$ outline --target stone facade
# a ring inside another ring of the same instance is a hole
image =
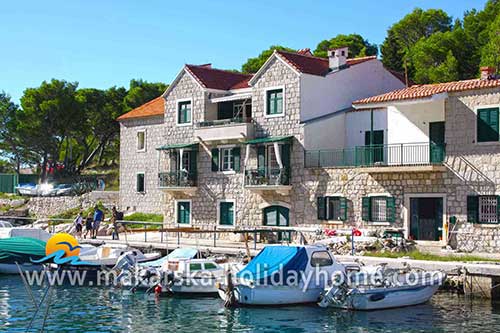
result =
[[[451,216],[455,216],[460,224],[451,240],[460,248],[468,244],[473,238],[477,251],[500,251],[500,240],[497,240],[500,228],[467,223],[467,196],[473,194],[500,194],[500,142],[488,144],[475,143],[476,106],[500,105],[500,94],[499,89],[450,93],[445,105],[445,136],[447,157],[444,170],[425,171],[417,169],[404,171],[377,173],[355,168],[304,168],[304,129],[300,119],[301,92],[299,75],[281,61],[273,58],[265,71],[252,83],[252,114],[257,137],[280,136],[293,136],[291,148],[291,190],[287,195],[276,191],[253,191],[244,186],[244,169],[257,167],[257,156],[255,147],[251,148],[249,162],[243,167],[245,146],[239,142],[200,142],[197,160],[197,187],[194,193],[178,191],[163,191],[158,188],[158,152],[153,148],[166,144],[187,144],[195,142],[194,129],[197,123],[206,120],[212,120],[214,111],[209,100],[223,92],[204,90],[195,79],[184,71],[166,96],[165,117],[124,121],[121,125],[121,143],[120,208],[147,212],[164,213],[166,225],[176,223],[176,200],[191,200],[191,225],[209,229],[218,224],[218,202],[228,200],[235,202],[235,227],[263,225],[263,209],[273,204],[289,208],[291,226],[343,228],[355,227],[374,230],[392,227],[409,230],[410,199],[414,197],[439,197],[443,199],[443,220],[447,221]],[[395,198],[395,222],[362,222],[362,197],[383,194]],[[339,194],[347,199],[347,220],[326,224],[318,219],[317,197]],[[241,160],[242,170],[238,172],[213,172],[211,168],[213,147],[229,146],[241,146]],[[284,88],[284,115],[279,117],[266,117],[265,112],[266,89],[278,87]],[[192,124],[181,126],[176,125],[178,100],[192,100]],[[138,153],[136,149],[136,132],[147,128],[147,152]],[[145,170],[146,192],[138,194],[135,190],[135,172]]]

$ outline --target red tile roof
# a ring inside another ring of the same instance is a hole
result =
[[[329,61],[327,58],[323,58],[291,52],[281,51],[275,51],[288,63],[298,71],[304,73],[322,76],[326,75],[329,71]],[[351,66],[365,62],[371,60],[376,59],[376,56],[370,56],[366,57],[347,59],[347,65]]]
[[[126,120],[130,119],[157,116],[163,115],[165,110],[164,105],[165,99],[161,96],[160,96],[124,114],[117,118],[118,121]]]
[[[253,75],[250,75],[223,70],[218,69],[214,69],[206,65],[199,66],[193,65],[186,65],[186,69],[197,79],[200,84],[207,88],[222,90],[238,89],[243,88],[248,88],[248,82]]]
[[[487,80],[474,79],[470,80],[466,80],[442,83],[421,85],[414,85],[410,87],[397,90],[380,95],[370,97],[353,102],[353,104],[362,104],[377,103],[393,101],[407,100],[425,98],[433,96],[433,95],[448,92],[457,92],[487,88],[500,87],[500,80]]]

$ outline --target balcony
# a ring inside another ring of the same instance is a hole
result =
[[[265,191],[275,191],[283,195],[288,195],[291,189],[290,180],[290,173],[289,169],[285,168],[272,168],[274,169],[266,168],[261,169],[249,169],[245,171],[245,187],[250,190],[261,193]]]
[[[197,188],[197,180],[196,173],[184,171],[174,171],[172,172],[163,172],[159,173],[159,188],[164,190],[168,192],[185,192],[191,194],[195,192]]]
[[[424,172],[445,171],[446,169],[443,163],[445,159],[445,144],[423,143],[403,143],[399,144],[376,145],[330,150],[305,151],[305,164],[306,168],[360,168],[364,171],[372,173],[395,172]]]
[[[243,119],[241,118],[231,118],[229,119],[225,119],[201,122],[197,124],[194,135],[197,140],[206,142],[209,141],[219,141],[234,140],[243,141],[251,139],[254,137],[254,125],[250,118]]]

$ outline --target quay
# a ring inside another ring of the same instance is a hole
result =
[[[418,268],[429,271],[440,270],[446,272],[455,285],[466,295],[490,299],[500,299],[500,263],[490,262],[433,261],[404,258],[393,258],[345,255],[335,255],[336,259],[343,263],[358,262],[368,265],[375,265],[386,264],[389,268],[400,269],[407,267]],[[170,251],[179,247],[195,247],[201,251],[215,255],[224,255],[232,257],[242,257],[248,254],[253,257],[267,244],[249,242],[248,246],[243,242],[239,242],[227,240],[217,240],[215,245],[212,239],[206,239],[160,236],[159,232],[149,232],[145,242],[142,233],[122,234],[120,240],[112,240],[107,236],[96,239],[88,239],[80,241],[84,243],[98,245],[105,243],[110,245],[117,244],[126,245],[146,251],[159,251],[166,254]]]

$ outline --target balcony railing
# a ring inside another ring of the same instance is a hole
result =
[[[185,187],[196,187],[196,174],[192,172],[182,171],[175,171],[173,172],[167,172],[159,173],[159,187],[162,188]]]
[[[330,150],[305,151],[305,166],[310,168],[319,167],[363,167],[386,166],[407,166],[438,165],[443,164],[445,157],[445,144],[423,143],[404,143],[400,144],[395,144],[364,146],[349,148]]]
[[[206,127],[221,126],[225,126],[234,124],[251,123],[253,119],[249,118],[244,119],[239,117],[237,118],[223,119],[217,120],[203,121],[198,123],[198,128]]]
[[[285,168],[262,168],[260,169],[247,169],[245,172],[245,186],[285,186],[290,185],[290,174],[289,169]]]

